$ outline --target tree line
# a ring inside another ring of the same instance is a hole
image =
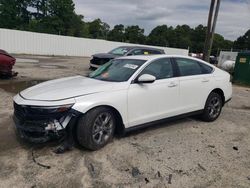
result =
[[[187,25],[179,25],[175,27],[164,25],[157,26],[147,35],[145,35],[144,30],[137,25],[125,26],[121,24],[116,25],[111,29],[109,25],[100,19],[96,19],[90,22],[84,21],[84,16],[80,15],[75,12],[75,5],[72,0],[0,0],[0,28],[4,28],[22,30],[45,33],[88,38],[99,39],[104,39],[113,41],[133,43],[153,45],[166,47],[185,48],[189,48],[190,52],[201,53],[203,50],[206,33],[206,27],[202,25],[198,25],[197,27],[193,28]],[[241,36],[235,41],[226,40],[222,35],[216,33],[214,37],[214,41],[212,50],[212,54],[216,55],[219,49],[229,49],[233,48],[245,50],[246,49],[250,50],[250,29],[242,36]]]

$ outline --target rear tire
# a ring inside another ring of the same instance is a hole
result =
[[[77,126],[77,133],[76,133],[79,144],[84,147],[91,150],[97,150],[103,147],[112,140],[114,134],[115,124],[116,124],[115,117],[113,113],[109,108],[103,107],[98,107],[93,109],[92,109],[79,119]]]
[[[220,115],[223,104],[222,103],[222,98],[218,93],[212,92],[208,97],[206,102],[204,110],[201,116],[201,118],[203,121],[210,122],[215,121],[219,116]]]

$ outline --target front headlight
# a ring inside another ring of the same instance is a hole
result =
[[[44,106],[46,107],[38,106],[33,106],[29,107],[33,110],[38,111],[41,113],[58,113],[65,112],[69,110],[70,110],[73,105],[74,104],[66,104],[68,105],[52,106]]]

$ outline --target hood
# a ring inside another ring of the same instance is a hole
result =
[[[81,96],[112,90],[117,83],[113,82],[107,82],[93,79],[81,76],[76,76],[72,77],[69,77],[50,81],[44,82],[35,86],[29,88],[19,93],[24,98],[28,100],[50,101],[55,101],[67,99],[76,97]]]
[[[7,66],[13,66],[15,63],[16,59],[9,54],[5,51],[0,49],[0,65]]]
[[[107,59],[105,58],[109,59],[113,59],[117,57],[120,57],[118,56],[113,54],[105,53],[97,53],[99,54],[94,54],[93,57],[98,58],[104,58]]]

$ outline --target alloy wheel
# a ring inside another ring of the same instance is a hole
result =
[[[219,98],[217,97],[213,97],[210,101],[208,107],[209,116],[212,118],[216,118],[220,113],[221,109],[221,103]]]
[[[95,143],[98,144],[102,144],[106,142],[110,137],[112,135],[112,131],[114,124],[113,119],[111,114],[107,112],[106,112],[98,115],[94,122],[92,133],[92,137]]]

